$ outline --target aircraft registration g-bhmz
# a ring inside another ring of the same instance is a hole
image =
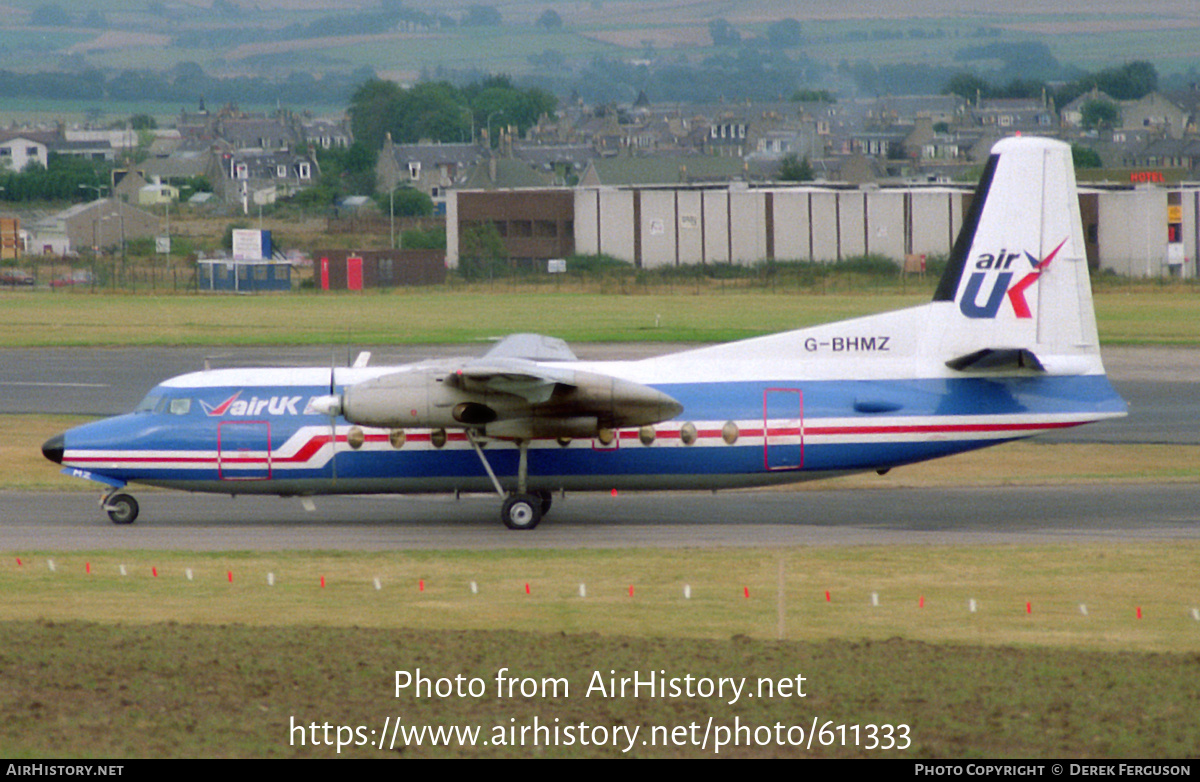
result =
[[[518,334],[499,342],[482,357],[436,360],[390,367],[219,369],[173,377],[153,389],[134,412],[72,429],[47,441],[42,452],[68,474],[105,484],[102,507],[116,524],[133,522],[139,507],[124,487],[136,483],[197,492],[305,496],[329,494],[495,492],[503,498],[502,521],[512,529],[533,529],[547,511],[554,491],[704,489],[763,486],[895,467],[1126,414],[1125,404],[1108,382],[1101,362],[1070,148],[1061,142],[1028,137],[1004,139],[994,147],[932,302],[907,309],[641,360],[580,362],[561,340]]]

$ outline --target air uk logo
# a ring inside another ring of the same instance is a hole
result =
[[[1035,255],[1026,251],[1022,255],[1031,263],[1032,270],[1014,283],[1012,281],[1016,273],[1012,268],[1013,261],[1021,259],[1022,253],[1012,252],[1002,249],[997,253],[984,253],[978,256],[974,270],[968,279],[960,301],[960,311],[970,319],[996,318],[1006,296],[1010,303],[1014,314],[1019,319],[1029,319],[1033,315],[1025,297],[1027,290],[1037,282],[1066,242],[1066,238],[1044,258],[1039,260]],[[991,277],[991,288],[984,301],[980,304],[980,292],[988,282]]]
[[[232,416],[257,416],[265,414],[274,415],[281,415],[285,414],[296,415],[300,414],[297,407],[302,397],[298,396],[272,396],[261,399],[254,395],[248,400],[240,400],[241,390],[215,406],[202,401],[200,403],[206,414],[211,417]]]

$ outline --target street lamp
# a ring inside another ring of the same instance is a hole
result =
[[[497,110],[490,113],[487,118],[488,137],[489,143],[489,147],[490,149],[492,144],[491,123],[492,117],[498,115],[503,115],[505,111],[501,110]]]

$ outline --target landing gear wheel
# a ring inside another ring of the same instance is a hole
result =
[[[550,511],[552,503],[552,493],[547,490],[543,489],[532,492],[540,500],[540,505],[541,515],[544,516]]]
[[[505,499],[502,509],[501,518],[506,527],[513,530],[530,530],[536,527],[542,518],[541,500],[538,496],[529,494],[514,494]]]
[[[108,498],[103,506],[112,523],[121,525],[132,524],[139,515],[139,506],[136,500],[130,495],[121,493]]]

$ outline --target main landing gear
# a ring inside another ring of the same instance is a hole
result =
[[[501,511],[501,519],[507,528],[514,530],[532,530],[540,523],[541,519],[550,509],[552,501],[551,493],[546,490],[529,491],[527,487],[528,467],[528,440],[516,440],[519,451],[518,474],[518,486],[516,492],[506,494],[497,478],[473,433],[468,429],[468,439],[479,457],[498,494],[504,499]]]
[[[115,492],[102,497],[101,506],[114,524],[124,525],[131,524],[137,519],[139,512],[139,506],[137,502],[131,495],[119,492]]]

